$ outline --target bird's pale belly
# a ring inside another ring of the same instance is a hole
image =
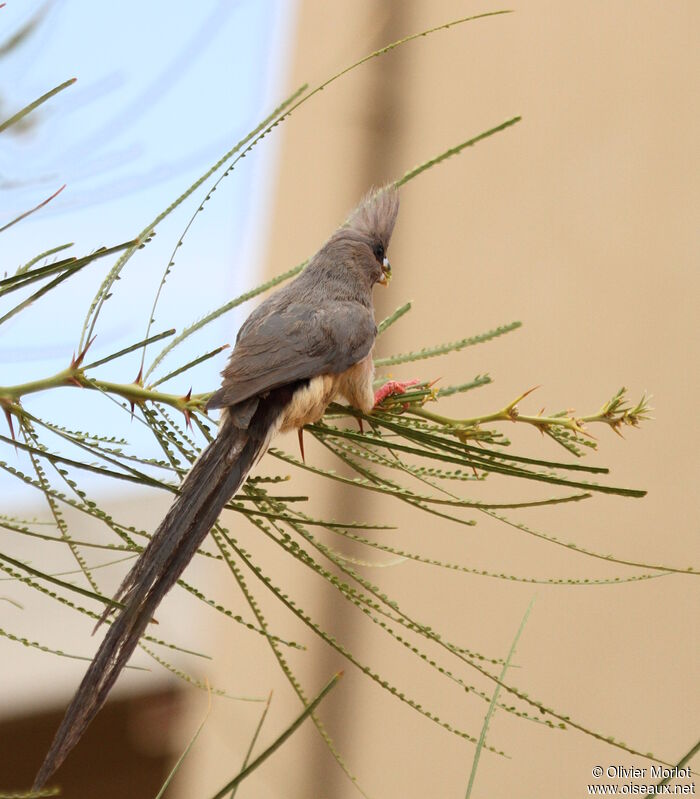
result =
[[[287,432],[291,430],[300,428],[307,424],[315,423],[321,419],[328,405],[336,397],[338,386],[337,376],[329,375],[323,375],[312,378],[307,386],[296,391],[291,402],[285,409],[279,421],[279,432]]]
[[[312,378],[306,387],[295,392],[294,397],[283,413],[278,424],[278,431],[283,432],[301,428],[305,425],[315,423],[321,419],[329,403],[339,397],[343,397],[354,407],[366,413],[370,412],[374,405],[374,396],[372,388],[374,375],[374,366],[371,350],[367,356],[340,374],[330,375],[322,375]]]

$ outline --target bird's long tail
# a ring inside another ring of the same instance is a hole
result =
[[[178,579],[215,522],[224,506],[235,493],[266,446],[273,421],[261,406],[249,430],[238,429],[229,415],[223,423],[218,435],[196,462],[182,484],[180,494],[122,584],[115,598],[122,602],[124,606],[110,627],[67,710],[34,783],[33,790],[40,790],[79,740],[104,703],[111,688],[131,655],[161,600]]]

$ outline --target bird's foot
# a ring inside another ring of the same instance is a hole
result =
[[[408,381],[398,381],[390,380],[382,386],[375,392],[374,405],[375,408],[384,402],[388,397],[401,395],[405,393],[407,389],[420,383],[420,380],[416,379]]]

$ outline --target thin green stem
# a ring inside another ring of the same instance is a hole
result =
[[[669,770],[670,773],[661,780],[656,786],[659,787],[666,785],[673,779],[677,778],[679,772],[700,750],[700,740],[680,759],[676,765]]]
[[[80,367],[71,366],[53,375],[24,383],[10,386],[0,386],[0,405],[6,410],[20,416],[22,413],[17,404],[24,396],[52,389],[69,386],[95,390],[119,396],[135,404],[142,404],[146,402],[158,402],[184,412],[201,411],[211,393],[180,395],[157,391],[134,383],[120,383],[89,378]]]
[[[343,675],[342,671],[335,674],[318,695],[307,705],[303,711],[285,731],[266,749],[235,777],[214,795],[213,799],[221,799],[255,770],[289,738],[314,711],[328,693],[337,683]]]
[[[474,756],[469,780],[466,792],[465,799],[470,799],[481,752],[485,744],[487,731],[492,717],[497,707],[497,701],[500,690],[500,686],[496,685],[482,728]],[[518,629],[500,673],[500,680],[503,681],[510,666],[519,640],[526,624],[534,603],[534,596],[529,604]]]
[[[610,401],[606,402],[598,412],[591,414],[574,416],[569,412],[547,416],[521,414],[517,406],[531,391],[526,392],[498,411],[469,418],[454,419],[426,410],[423,403],[436,396],[428,396],[417,402],[406,402],[405,398],[393,400],[394,404],[399,403],[407,413],[444,426],[459,437],[463,434],[467,435],[485,424],[504,421],[525,423],[544,431],[550,428],[564,428],[580,435],[591,436],[584,428],[585,424],[600,423],[606,424],[617,433],[622,424],[637,426],[642,421],[648,418],[649,407],[645,396],[632,408],[625,404],[625,389],[621,389]]]
[[[57,86],[26,106],[9,118],[0,124],[0,133],[20,120],[56,94],[72,85],[76,82],[77,78],[72,78]]]

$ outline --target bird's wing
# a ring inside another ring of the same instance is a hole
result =
[[[243,328],[223,375],[223,385],[207,402],[208,409],[230,406],[282,385],[323,374],[339,374],[363,358],[370,352],[376,336],[376,327],[371,310],[359,303],[334,301],[317,308],[308,304],[294,303]]]

